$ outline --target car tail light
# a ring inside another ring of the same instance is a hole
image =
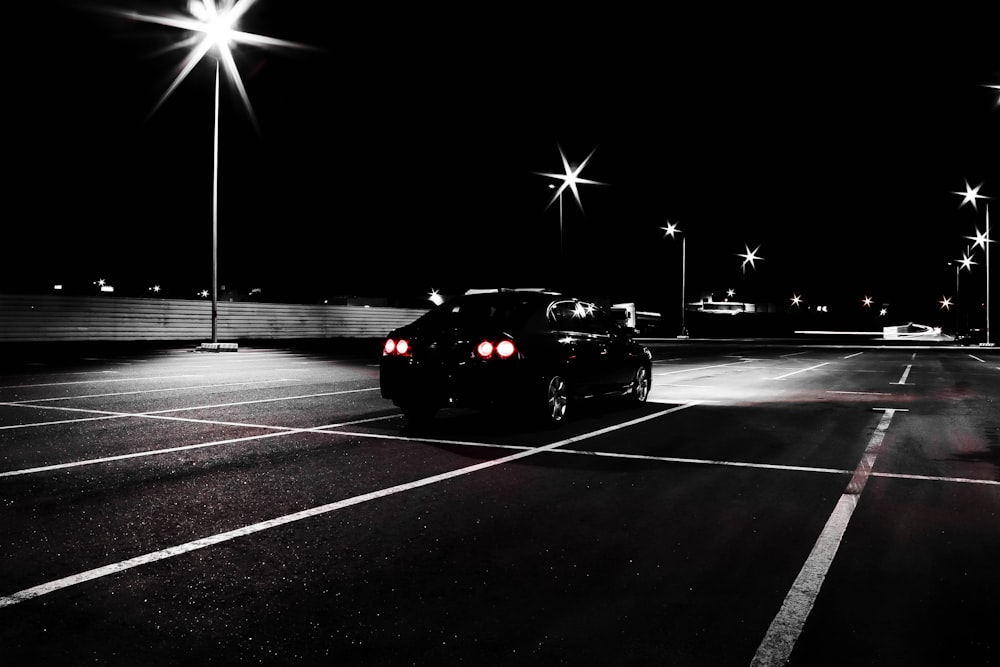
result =
[[[496,353],[502,358],[507,358],[513,355],[516,350],[512,341],[508,340],[503,340],[496,344]]]
[[[412,356],[411,347],[407,339],[394,340],[390,338],[386,340],[383,349],[383,354],[386,356]]]
[[[508,339],[504,339],[495,344],[489,340],[484,340],[477,345],[475,350],[478,357],[482,359],[490,359],[495,355],[502,359],[508,358],[515,354],[516,350],[514,343]]]

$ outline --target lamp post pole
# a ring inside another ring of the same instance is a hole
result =
[[[682,236],[682,270],[681,293],[681,326],[680,337],[687,337],[688,334],[686,326],[686,236]]]
[[[990,316],[990,245],[991,241],[990,236],[989,209],[988,204],[986,206],[986,239],[984,243],[985,249],[986,261],[986,341],[987,345],[991,345]]]
[[[212,292],[211,319],[212,343],[218,342],[218,205],[219,140],[219,82],[220,76],[218,59],[216,60],[215,73],[215,103],[214,126],[213,155],[212,238]]]

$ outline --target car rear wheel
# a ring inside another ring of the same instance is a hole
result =
[[[569,393],[566,381],[560,375],[555,375],[550,377],[547,383],[546,396],[545,416],[548,423],[553,424],[559,423],[565,419],[567,412],[569,401]]]
[[[648,369],[643,364],[636,369],[633,379],[630,393],[634,402],[639,403],[644,403],[648,398],[651,387],[651,377]]]

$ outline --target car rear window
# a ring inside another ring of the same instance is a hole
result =
[[[430,311],[420,319],[421,324],[443,327],[450,326],[488,325],[506,329],[515,329],[524,325],[534,312],[545,305],[529,295],[503,294],[468,295],[450,300]]]

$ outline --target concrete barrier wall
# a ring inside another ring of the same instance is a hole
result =
[[[211,340],[211,301],[44,295],[0,295],[0,342]],[[421,309],[332,305],[218,302],[218,341],[260,339],[379,338],[395,327],[411,322],[426,311]]]

